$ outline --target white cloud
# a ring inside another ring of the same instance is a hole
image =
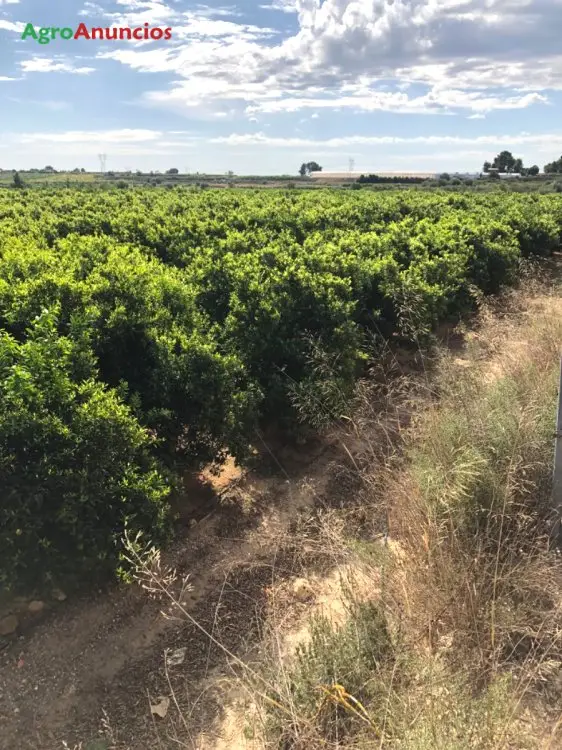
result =
[[[272,0],[269,4],[265,4],[258,6],[262,9],[270,10],[274,10],[286,13],[296,13],[298,12],[296,0]]]
[[[506,97],[488,96],[475,92],[441,89],[436,88],[421,96],[411,98],[403,92],[394,92],[372,91],[368,95],[344,96],[328,98],[304,98],[290,97],[268,101],[247,107],[247,113],[262,113],[293,112],[307,108],[348,108],[363,111],[383,111],[426,114],[449,114],[456,109],[469,109],[482,112],[498,109],[518,109],[527,107],[537,103],[544,103],[548,101],[546,97],[535,92],[519,96]]]
[[[56,133],[24,133],[14,137],[17,142],[26,144],[37,143],[65,144],[88,143],[140,143],[158,140],[163,134],[163,132],[144,129],[123,129],[119,130],[97,131],[68,131]]]
[[[40,73],[51,73],[55,72],[85,75],[95,72],[95,68],[89,67],[74,67],[72,62],[40,57],[36,57],[23,61],[19,63],[20,66],[25,73],[35,72]]]
[[[97,131],[75,130],[52,132],[40,132],[8,133],[3,136],[3,141],[8,144],[15,163],[43,161],[48,154],[51,161],[64,160],[69,164],[74,161],[88,158],[92,168],[97,165],[97,157],[100,152],[106,152],[115,165],[120,162],[122,169],[127,165],[125,159],[151,159],[153,164],[152,169],[156,168],[163,157],[175,159],[195,149],[200,143],[199,137],[183,132],[165,132],[141,128],[135,129],[101,130]]]
[[[126,6],[124,13],[104,13],[105,17],[111,19],[115,25],[122,26],[138,26],[147,22],[155,26],[166,25],[176,17],[178,13],[164,3],[157,0],[148,0],[146,2],[117,3]]]
[[[417,145],[421,144],[429,146],[454,145],[478,145],[487,146],[504,145],[505,147],[522,146],[526,144],[554,147],[562,145],[562,133],[536,134],[522,133],[514,135],[486,135],[474,137],[448,136],[374,136],[354,135],[322,139],[270,137],[261,132],[253,134],[235,134],[211,138],[209,142],[225,144],[232,146],[259,146],[281,148],[321,148],[338,149],[350,146],[370,146]]]
[[[164,131],[145,129],[47,131],[3,134],[4,168],[29,168],[48,161],[58,168],[73,168],[77,166],[98,169],[98,153],[108,153],[108,169],[142,168],[146,170],[163,170],[171,166],[189,167],[189,171],[224,173],[229,168],[239,174],[295,173],[301,163],[311,158],[318,159],[326,171],[347,171],[349,157],[354,157],[356,170],[367,172],[406,170],[411,171],[477,171],[485,160],[490,159],[503,148],[508,148],[524,159],[525,164],[544,164],[562,153],[562,132],[498,134],[491,133],[474,138],[451,135],[389,136],[379,135],[353,135],[334,138],[308,138],[301,136],[286,138],[266,136],[266,125],[263,132],[255,134],[234,134],[222,138],[201,136],[188,131]]]
[[[198,17],[194,14],[183,14],[184,25],[174,25],[173,30],[173,37],[178,38],[193,39],[216,38],[226,37],[230,41],[237,39],[243,39],[250,40],[270,36],[276,33],[273,29],[266,27],[261,28],[254,25],[237,23],[218,19],[212,19],[205,17]]]
[[[175,149],[176,151],[179,149],[183,151],[187,148],[193,148],[196,146],[196,142],[176,141],[161,140],[157,144],[159,148],[166,149]]]
[[[18,78],[14,78],[5,76],[0,76],[0,82],[16,81],[21,79]]]
[[[0,19],[0,29],[20,33],[24,31],[26,24],[19,22],[13,22]]]
[[[306,60],[309,68],[317,74],[332,69],[349,78],[358,73],[375,77],[394,71],[399,67],[434,65],[455,61],[469,68],[486,61],[508,62],[525,60],[532,71],[536,58],[559,54],[560,0],[524,0],[395,0],[388,2],[380,0],[364,3],[359,0],[326,0],[322,3],[311,0],[299,0],[300,31],[282,45],[277,60]]]
[[[515,59],[508,61],[491,57],[487,59],[480,58],[462,62],[447,62],[417,65],[406,68],[398,68],[393,72],[396,76],[409,82],[440,86],[452,81],[460,88],[472,88],[478,90],[501,88],[508,88],[525,91],[531,90],[562,89],[562,54],[542,55],[538,49],[533,60],[523,62]],[[514,51],[513,58],[519,53]]]
[[[200,6],[194,11],[180,11],[159,0],[126,0],[116,3],[124,7],[123,12],[109,12],[93,2],[87,2],[79,15],[103,17],[111,21],[113,26],[139,26],[145,23],[155,26],[171,26],[173,33],[173,40],[215,38],[246,35],[249,37],[269,35],[275,33],[272,29],[264,29],[248,24],[242,24],[223,19],[227,17],[234,17],[238,14],[231,9]]]
[[[94,2],[86,1],[82,9],[78,13],[78,17],[103,17],[105,14],[105,10],[99,5]]]
[[[144,102],[193,116],[197,109],[204,118],[226,110],[241,116],[246,111],[278,113],[310,108],[417,113],[483,113],[504,109],[519,109],[547,102],[549,89],[562,89],[562,57],[559,40],[562,32],[562,0],[355,0],[274,0],[264,7],[295,11],[300,30],[277,43],[272,29],[240,23],[207,7],[183,13],[157,0],[123,0],[124,14],[112,14],[113,21],[166,19],[174,29],[173,44],[146,49],[130,47],[101,52],[100,57],[112,59],[139,72],[168,72],[176,77],[170,88],[147,92]],[[407,96],[405,92],[413,84],[422,84],[426,90]]]
[[[472,151],[465,148],[463,154],[481,154],[480,147],[493,147],[499,145],[510,147],[530,145],[552,149],[562,146],[562,132],[533,134],[526,132],[514,134],[491,134],[474,137],[447,135],[401,136],[369,135],[353,135],[323,139],[292,137],[285,138],[269,136],[261,132],[204,138],[189,131],[162,131],[147,129],[125,129],[89,131],[79,130],[56,132],[31,132],[8,135],[9,142],[27,145],[37,144],[42,147],[62,145],[70,147],[85,144],[121,145],[144,148],[183,148],[205,144],[220,144],[230,147],[244,147],[307,148],[328,153],[333,149],[379,146],[426,146],[438,148],[443,154],[441,147],[450,146],[456,149],[449,154],[461,153],[456,147],[471,147]]]
[[[195,119],[215,121],[263,122],[263,115],[298,115],[315,119],[329,111],[368,113],[385,112],[418,115],[447,115],[479,120],[492,112],[542,107],[554,99],[552,89],[562,90],[562,0],[262,0],[261,8],[297,14],[295,19],[282,19],[279,13],[262,14],[264,26],[250,22],[233,7],[192,6],[185,12],[183,4],[172,0],[118,0],[110,5],[100,0],[86,0],[79,15],[107,19],[108,25],[136,26],[145,23],[173,27],[173,39],[166,43],[112,44],[100,46],[96,57],[147,75],[147,89],[136,103],[172,111]],[[73,57],[36,57],[19,63],[24,73],[94,73],[93,63]],[[283,35],[271,26],[284,20],[297,21],[297,28]],[[0,29],[22,31],[24,24],[0,20]],[[151,73],[168,73],[170,83],[162,86],[160,77],[149,78]],[[226,138],[258,137],[233,135]]]

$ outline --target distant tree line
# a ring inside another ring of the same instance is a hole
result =
[[[559,159],[545,165],[544,168],[544,172],[548,174],[558,174],[562,173],[562,155]]]
[[[19,171],[26,172],[32,174],[36,173],[41,174],[56,174],[58,173],[85,174],[86,170],[83,168],[79,168],[77,167],[71,170],[57,170],[51,166],[49,164],[43,168],[31,168],[27,170],[6,170],[0,169],[0,173],[3,172],[10,172],[15,173]]]
[[[528,168],[524,167],[523,162],[521,158],[515,158],[511,152],[504,150],[497,155],[492,162],[485,161],[483,167],[483,172],[488,173],[495,171],[502,173],[517,173],[526,176],[536,176],[540,171],[538,166],[534,165]]]
[[[491,161],[484,161],[482,171],[492,177],[497,173],[517,173],[523,176],[538,176],[540,169],[536,164],[525,168],[522,158],[516,158],[509,150],[503,150]],[[361,175],[355,182],[361,184],[418,184],[426,181],[426,177],[412,176],[384,176],[370,173]],[[57,174],[86,174],[86,169],[77,167],[71,170],[56,170],[51,164],[41,168],[32,168],[28,170],[19,170],[24,173]],[[309,176],[314,172],[320,172],[324,168],[315,161],[302,163],[298,171],[301,177]],[[559,159],[544,165],[544,174],[562,174],[562,156]],[[14,187],[21,187],[20,182],[21,178],[17,170],[0,170],[0,172],[10,172],[19,176],[14,181]],[[165,170],[165,175],[174,176],[180,173],[176,167]],[[128,176],[133,174],[130,170],[118,174]],[[117,176],[114,172],[107,172],[105,176],[112,177]],[[143,176],[143,172],[136,170],[136,176]],[[230,178],[235,174],[230,170],[227,174]],[[154,172],[150,171],[150,175],[160,174],[158,171]],[[444,176],[442,174],[439,179],[443,180]]]

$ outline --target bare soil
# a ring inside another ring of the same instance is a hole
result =
[[[191,624],[162,616],[163,603],[151,599],[137,586],[117,585],[62,602],[0,652],[0,746],[1,750],[61,750],[65,745],[91,750],[116,747],[131,750],[176,747],[179,734],[184,740],[210,724],[221,709],[218,697],[204,693],[212,674],[229,671],[223,653]],[[230,461],[218,477],[206,472],[197,486],[196,478],[190,478],[190,513],[198,502],[206,513],[200,521],[194,522],[167,558],[180,571],[188,574],[193,589],[187,595],[186,609],[233,652],[245,655],[259,648],[261,611],[266,605],[268,585],[273,577],[297,575],[301,551],[292,549],[286,533],[301,509],[314,505],[327,491],[336,466],[346,459],[328,439],[321,444],[276,453],[277,471],[269,476],[257,473],[243,477]],[[177,728],[174,721],[151,715],[150,704],[174,691],[188,724]],[[169,668],[166,676],[164,651],[187,647],[184,664]]]

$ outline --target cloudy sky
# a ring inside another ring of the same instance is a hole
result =
[[[248,174],[295,173],[301,162],[315,159],[327,170],[346,170],[352,158],[357,170],[475,171],[504,147],[529,164],[550,162],[562,154],[562,0],[238,0],[232,5],[190,3],[185,0],[55,0],[0,0],[0,168],[42,167],[99,169],[97,154],[107,153],[107,169],[167,169]],[[137,27],[146,24],[172,29],[171,40],[145,41],[56,40],[44,45],[21,35],[26,25],[76,28],[82,21],[89,27]]]

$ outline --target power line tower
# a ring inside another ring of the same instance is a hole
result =
[[[348,163],[349,172],[350,174],[353,173],[355,166],[355,161],[353,158],[349,158]]]
[[[98,156],[100,164],[100,170],[103,175],[105,172],[107,154],[99,154]]]

